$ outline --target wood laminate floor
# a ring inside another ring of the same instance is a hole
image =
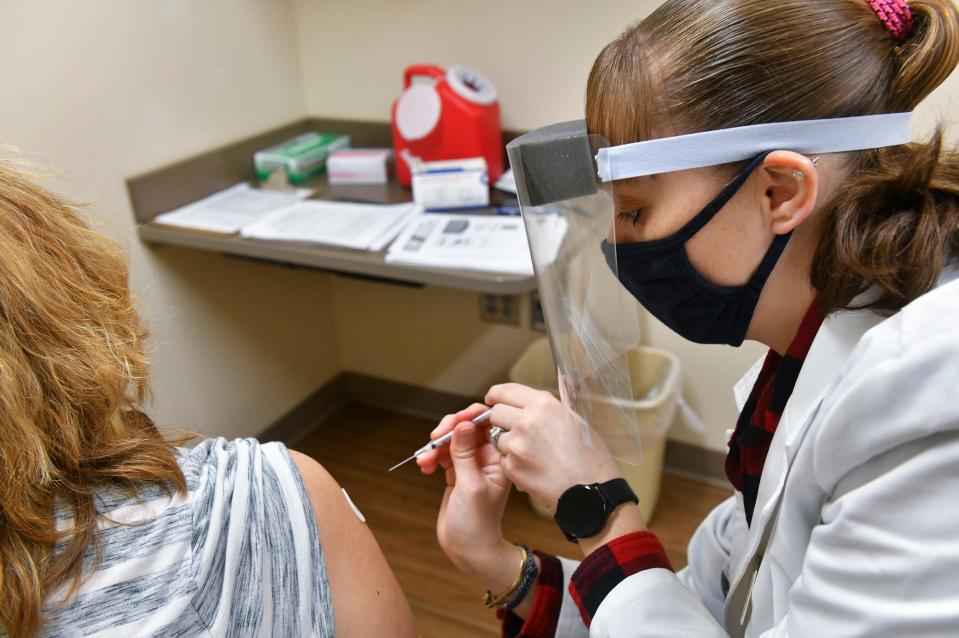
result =
[[[473,638],[498,636],[498,623],[493,613],[481,606],[481,586],[456,570],[439,548],[435,536],[435,520],[444,484],[442,476],[426,477],[411,463],[389,474],[386,470],[425,442],[435,423],[360,405],[348,405],[293,447],[319,460],[343,486],[366,517],[370,527],[408,597],[424,638]],[[731,494],[728,490],[666,473],[663,479],[659,503],[650,527],[663,542],[673,566],[678,569],[686,565],[686,544],[699,523],[714,506]],[[545,551],[579,558],[577,547],[567,542],[552,521],[536,516],[523,494],[512,493],[503,524],[507,537]]]

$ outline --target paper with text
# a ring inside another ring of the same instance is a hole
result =
[[[266,240],[338,246],[360,250],[379,251],[384,249],[403,228],[405,224],[420,209],[413,203],[389,205],[364,204],[312,200],[293,204],[271,213],[254,223],[244,227],[241,231],[242,237]]]
[[[312,191],[308,189],[297,189],[289,191],[272,191],[255,188],[246,183],[241,183],[171,211],[156,216],[152,221],[160,224],[217,233],[232,234],[239,232],[242,227],[281,207],[308,197]]]

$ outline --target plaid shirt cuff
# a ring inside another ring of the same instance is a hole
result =
[[[617,538],[586,557],[572,575],[569,587],[571,595],[579,610],[586,627],[590,627],[591,622],[601,603],[616,586],[628,577],[646,569],[661,568],[672,570],[664,549],[658,538],[651,531],[640,531]]]
[[[530,614],[525,621],[514,613],[501,609],[497,611],[498,618],[503,621],[501,633],[503,638],[554,638],[562,606],[563,594],[563,576],[561,563],[557,557],[533,550],[540,560],[541,568],[534,594],[533,604]]]

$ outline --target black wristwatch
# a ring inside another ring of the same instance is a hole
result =
[[[603,530],[610,515],[617,506],[630,501],[638,504],[638,498],[624,478],[618,478],[606,482],[587,485],[575,485],[564,492],[559,498],[554,520],[570,542],[578,542],[579,539],[594,536]]]

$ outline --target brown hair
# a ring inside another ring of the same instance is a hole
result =
[[[949,75],[959,61],[959,12],[952,0],[911,0],[916,31],[904,43],[897,42],[864,0],[670,0],[607,46],[594,63],[587,86],[587,126],[617,144],[674,134],[771,122],[911,111]],[[841,193],[827,208],[828,215],[810,276],[824,312],[850,308],[855,296],[877,285],[879,294],[862,307],[893,312],[934,286],[946,262],[959,254],[959,154],[943,149],[941,128],[931,141],[845,155],[850,176]]]
[[[0,625],[11,638],[29,637],[39,631],[45,597],[63,585],[71,596],[81,584],[85,553],[97,543],[95,494],[114,487],[136,497],[141,486],[154,483],[169,491],[185,492],[185,481],[170,445],[139,407],[147,393],[147,364],[144,353],[145,333],[128,292],[126,262],[118,247],[87,227],[76,207],[35,184],[24,170],[0,163],[0,475],[5,483],[0,493]],[[73,522],[57,526],[55,512],[60,512]]]

